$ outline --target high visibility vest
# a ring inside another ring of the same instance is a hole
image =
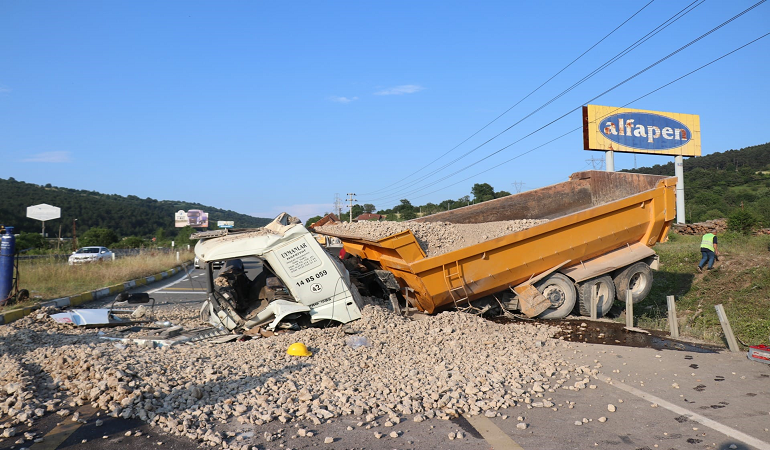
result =
[[[708,233],[703,236],[701,244],[701,248],[704,248],[709,250],[713,252],[714,250],[715,252],[713,243],[715,236],[715,235],[711,233]]]

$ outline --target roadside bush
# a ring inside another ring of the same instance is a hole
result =
[[[120,241],[113,244],[112,247],[117,248],[140,248],[146,245],[146,241],[139,237],[134,236],[130,236],[125,238]]]
[[[110,229],[98,227],[94,227],[85,232],[80,240],[82,246],[109,246],[118,241],[119,239],[116,233]]]
[[[749,234],[758,224],[758,220],[751,212],[744,210],[737,210],[728,217],[728,230],[729,230],[745,234]]]
[[[45,239],[39,233],[35,233],[21,232],[19,236],[16,240],[15,246],[17,251],[29,249],[36,249],[47,248],[47,243]]]

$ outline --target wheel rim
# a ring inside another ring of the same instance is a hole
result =
[[[556,286],[552,285],[545,288],[542,294],[545,298],[549,300],[552,308],[558,308],[564,304],[566,297],[566,295],[563,290]]]
[[[629,280],[629,290],[634,294],[638,294],[644,291],[646,287],[646,278],[640,273],[635,273]]]

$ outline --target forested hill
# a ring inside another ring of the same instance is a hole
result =
[[[702,157],[688,158],[684,161],[685,203],[685,221],[691,223],[726,217],[743,224],[741,228],[770,227],[770,143],[740,149],[714,153]],[[631,172],[673,176],[675,172],[672,158],[667,165],[658,165],[626,171]]]
[[[697,169],[701,169],[717,171],[734,171],[744,168],[754,171],[766,171],[770,170],[770,143],[747,147],[739,150],[730,150],[723,152],[717,152],[700,157],[688,158],[685,159],[683,168],[685,173]],[[661,175],[674,175],[674,163],[672,157],[669,163],[662,165],[657,165],[624,171],[628,172]]]
[[[215,228],[218,220],[234,221],[237,228],[257,228],[269,223],[272,219],[260,218],[195,203],[179,201],[160,201],[149,198],[144,199],[134,196],[109,195],[91,191],[54,187],[49,184],[44,186],[9,179],[0,179],[0,224],[15,226],[17,232],[41,232],[41,221],[26,218],[26,207],[44,203],[59,207],[61,211],[61,219],[46,221],[46,231],[50,238],[58,235],[60,224],[62,229],[62,237],[71,237],[73,219],[77,219],[77,236],[93,227],[99,227],[111,229],[121,237],[133,236],[146,237],[154,235],[161,227],[167,235],[174,235],[174,215],[178,210],[201,209],[209,214],[209,228]]]

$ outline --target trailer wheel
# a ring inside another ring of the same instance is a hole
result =
[[[534,285],[544,297],[550,301],[552,306],[537,316],[538,318],[551,319],[560,319],[565,317],[574,309],[576,302],[576,295],[574,285],[568,277],[559,273],[555,273]]]
[[[577,288],[578,296],[578,302],[580,314],[584,316],[591,316],[591,300],[598,297],[597,310],[597,316],[602,317],[606,315],[611,308],[616,296],[615,289],[615,285],[612,278],[608,274],[579,283]]]
[[[622,302],[626,301],[627,290],[630,290],[632,294],[632,302],[635,304],[644,300],[649,293],[652,287],[653,278],[652,271],[648,264],[640,261],[627,267],[621,271],[614,277],[614,281],[617,299]]]

